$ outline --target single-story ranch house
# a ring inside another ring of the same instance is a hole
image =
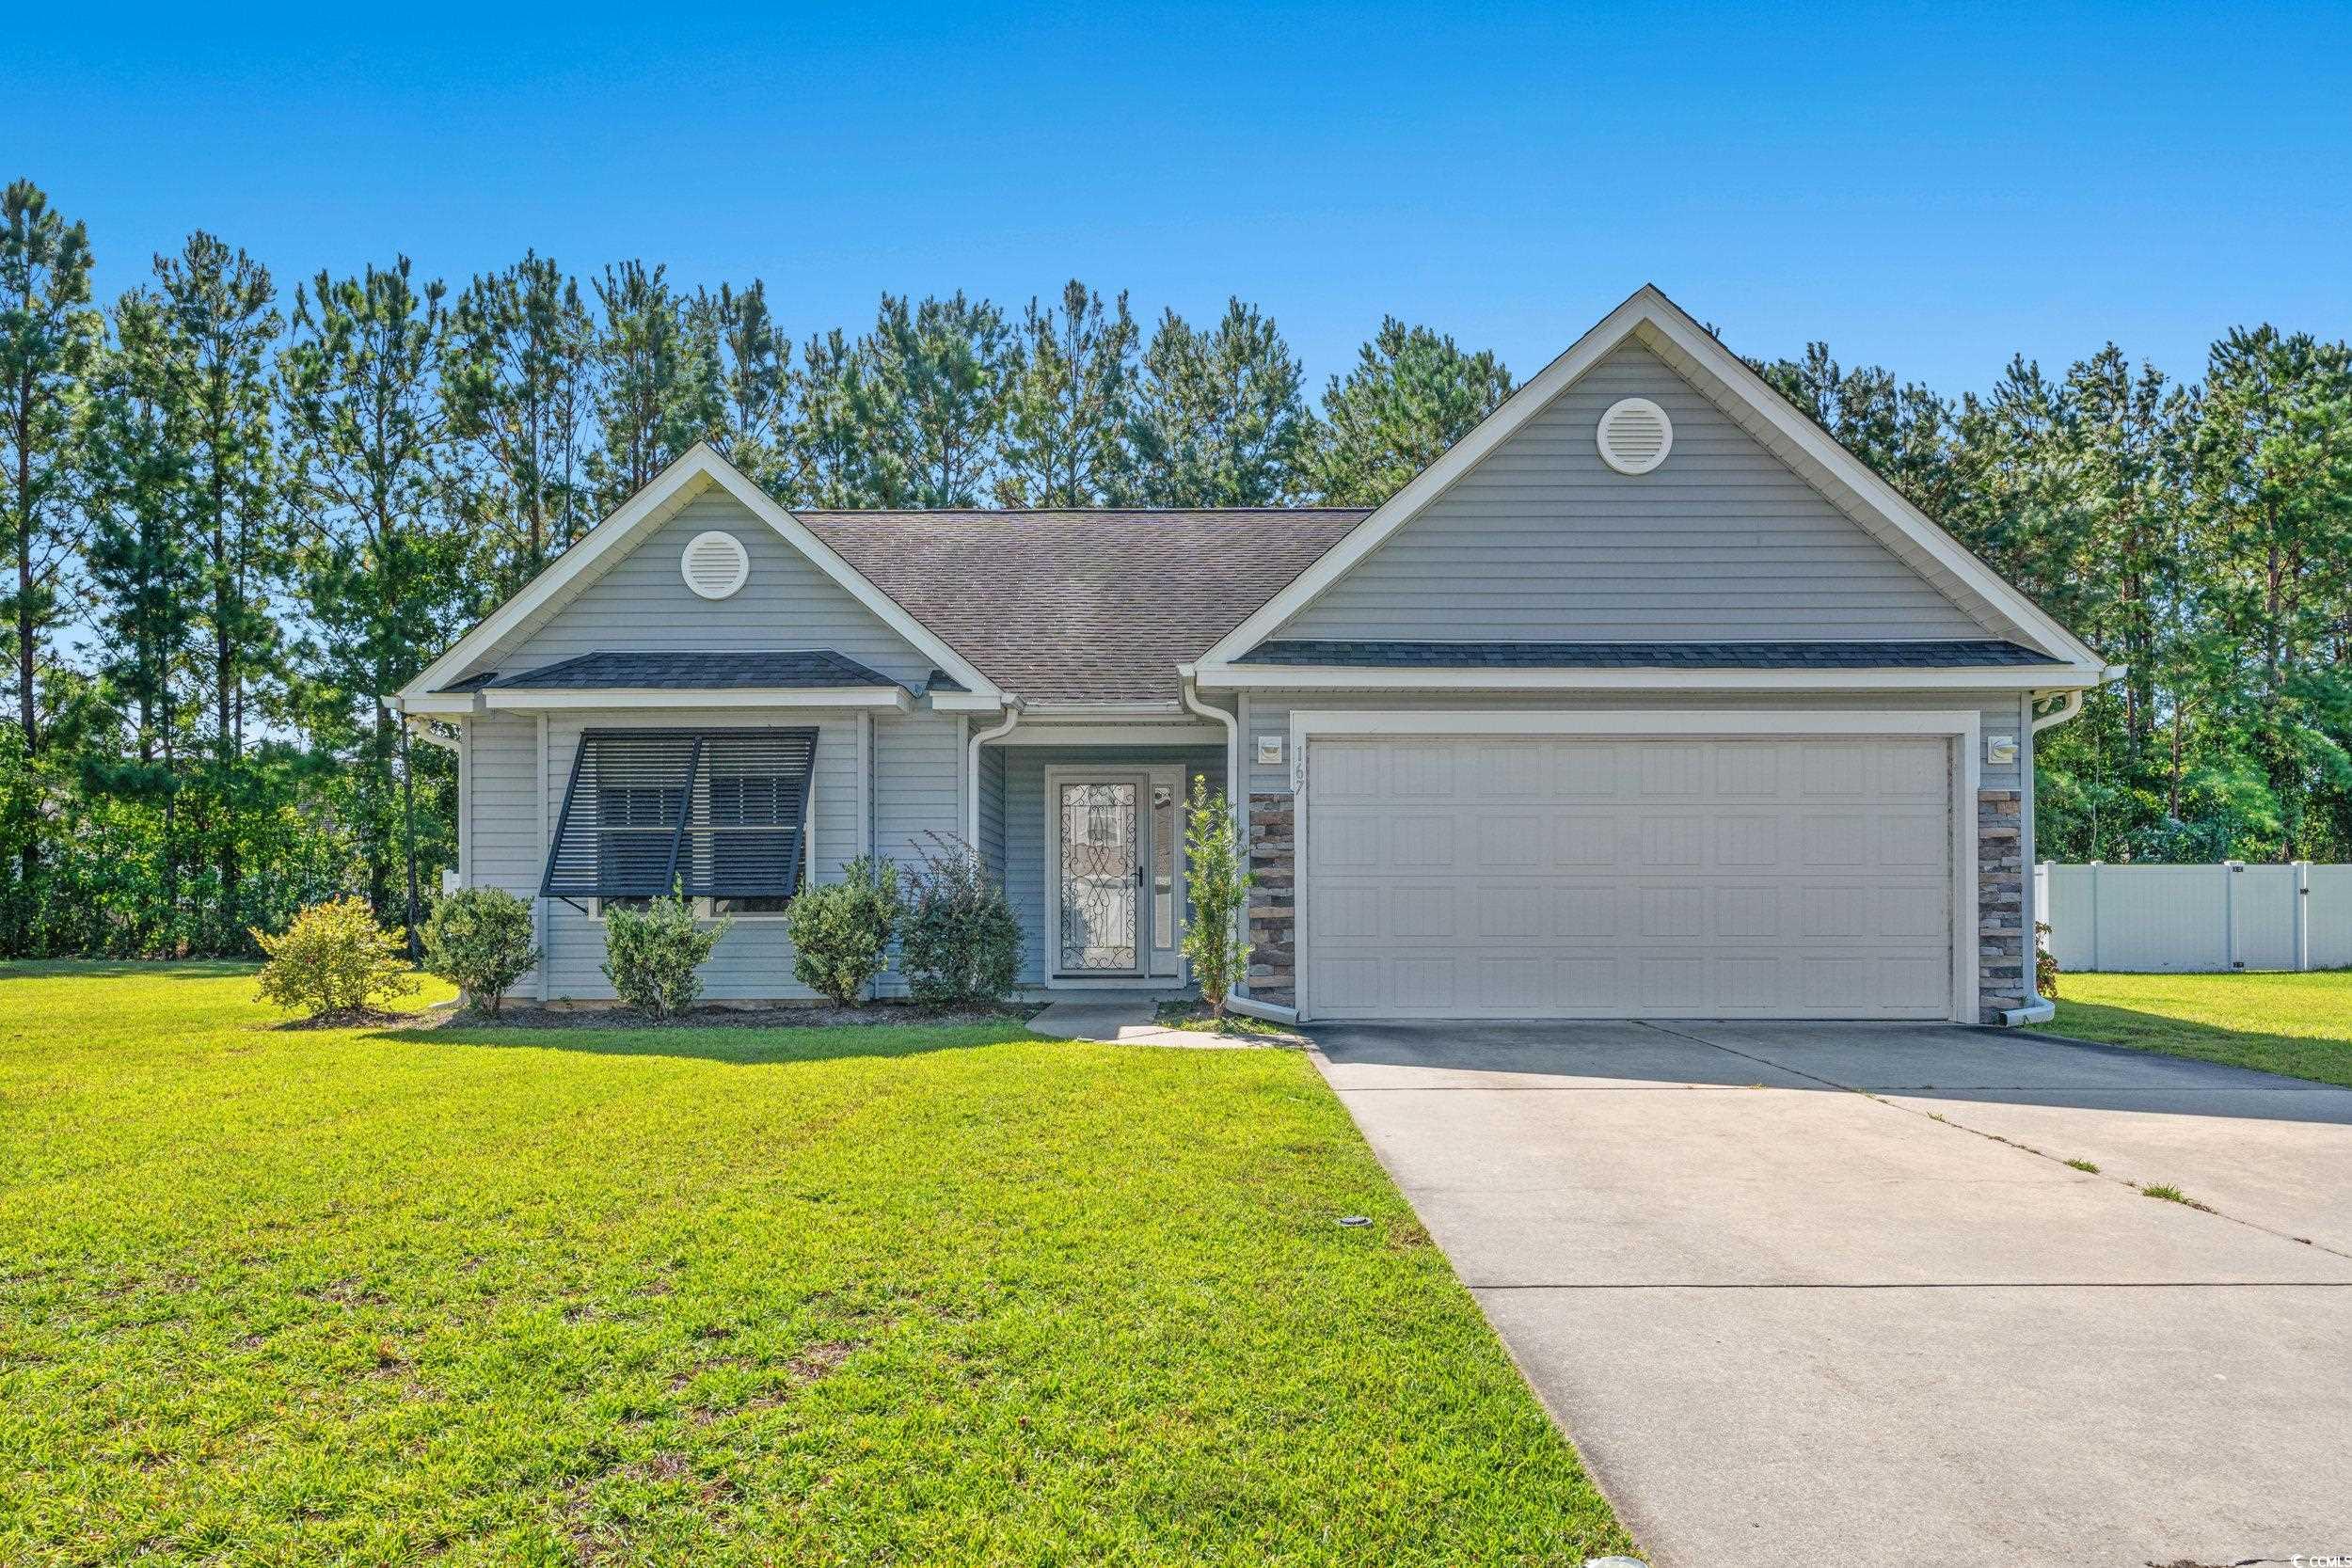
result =
[[[682,884],[707,913],[736,916],[706,972],[713,999],[799,998],[783,911],[798,887],[865,853],[914,863],[937,834],[973,844],[1006,885],[1026,933],[1022,980],[1032,989],[1172,987],[1184,980],[1182,801],[1194,775],[1245,800],[1253,892],[1248,1005],[1300,1019],[1679,1017],[2026,1022],[2044,1015],[2028,958],[2034,737],[2115,672],[1801,414],[1663,294],[1645,287],[1377,509],[787,512],[707,447],[681,457],[398,694],[408,720],[457,726],[460,884],[501,886],[535,901],[544,960],[516,996],[604,999],[602,906]]]

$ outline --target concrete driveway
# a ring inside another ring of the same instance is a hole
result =
[[[1681,1023],[1326,1026],[1313,1030],[1329,1080],[1654,1561],[1696,1567],[1832,1563],[2205,1565],[2352,1553],[2352,1091],[2105,1047],[1953,1027]],[[2147,1197],[2134,1185],[2170,1184],[2205,1210]]]

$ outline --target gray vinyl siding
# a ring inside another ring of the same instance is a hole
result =
[[[536,719],[527,715],[485,715],[468,719],[462,726],[468,799],[460,804],[468,819],[466,862],[460,868],[461,885],[500,888],[535,901],[548,846],[541,829]],[[536,973],[518,979],[508,994],[525,996],[536,995]]]
[[[1877,541],[1645,347],[1628,341],[1608,356],[1274,635],[1300,639],[1692,641],[1984,637],[1988,630]],[[1666,409],[1675,428],[1670,457],[1647,476],[1619,475],[1599,459],[1595,436],[1602,412],[1626,396],[1648,397]]]
[[[979,760],[979,779],[978,844],[975,847],[993,875],[1001,881],[1006,878],[1006,750],[997,746],[982,746]]]
[[[909,863],[927,831],[960,832],[956,720],[930,714],[873,719],[872,784],[861,779],[859,714],[843,712],[733,710],[583,710],[553,714],[548,721],[545,794],[541,790],[537,720],[532,716],[485,715],[467,720],[470,861],[461,873],[468,885],[496,885],[535,901],[550,833],[582,732],[590,728],[812,725],[818,729],[812,830],[818,881],[838,880],[843,864],[868,849],[868,812],[880,849],[892,859]],[[738,918],[704,970],[706,995],[714,1000],[803,999],[813,994],[792,977],[793,952],[781,918]],[[583,910],[557,899],[540,903],[548,995],[552,999],[609,999],[612,990],[601,972],[604,927]],[[516,996],[537,995],[539,978],[532,974],[513,989]],[[887,995],[901,989],[893,975],[877,988]]]
[[[2014,691],[1882,693],[1765,692],[1735,693],[1634,691],[1556,693],[1486,693],[1424,691],[1325,691],[1251,692],[1244,743],[1251,792],[1289,792],[1289,721],[1294,709],[1471,710],[1504,711],[1544,710],[1825,709],[1843,711],[1943,711],[1975,708],[1981,712],[1984,734],[2015,734],[2023,743],[2028,719],[2026,694]],[[2022,788],[2017,764],[1982,767],[1981,784],[1987,788]],[[1279,735],[1284,738],[1284,765],[1263,766],[1254,763],[1256,736]]]
[[[475,667],[514,673],[597,650],[659,651],[782,649],[832,649],[910,686],[925,680],[934,662],[724,492],[710,491],[698,498],[615,562],[544,625],[514,633]],[[707,600],[686,587],[679,571],[680,553],[693,536],[709,530],[726,531],[744,544],[751,566],[745,587],[725,600]]]
[[[875,854],[906,868],[918,866],[936,847],[931,833],[958,839],[962,832],[960,726],[953,716],[916,714],[901,720],[876,720],[874,758]]]
[[[1088,766],[1142,768],[1174,761],[1183,764],[1183,789],[1188,793],[1194,774],[1206,774],[1213,791],[1223,787],[1224,759],[1223,747],[1017,747],[983,748],[983,756],[995,750],[1003,758],[1003,830],[1006,887],[1024,934],[1020,984],[1037,987],[1044,983],[1046,830],[1045,769],[1049,767]]]

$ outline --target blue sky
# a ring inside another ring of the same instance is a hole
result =
[[[2352,9],[2026,7],[1054,7],[948,9],[911,3],[880,8],[674,9],[500,18],[491,8],[313,8],[223,24],[220,8],[45,9],[13,23],[0,63],[0,156],[89,225],[109,297],[199,225],[257,254],[283,282],[407,251],[421,270],[459,280],[536,247],[581,272],[640,255],[689,284],[761,277],[792,331],[868,322],[877,293],[969,291],[1012,304],[1077,275],[1153,317],[1165,304],[1200,317],[1237,292],[1276,315],[1319,387],[1388,310],[1497,350],[1524,377],[1643,280],[1656,281],[1744,353],[1794,353],[1808,337],[1948,390],[1988,385],[2013,350],[2060,365],[2109,340],[2183,373],[2230,324],[2263,319],[2341,337],[2352,316]]]

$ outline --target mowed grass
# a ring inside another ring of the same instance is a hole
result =
[[[236,966],[0,966],[0,1562],[24,1563],[1571,1563],[1628,1544],[1581,1468],[1303,1054],[1289,1052],[1175,1052],[1026,1040],[1018,1028],[786,1031],[278,1030]]]
[[[2068,974],[2060,979],[2061,999],[2050,1029],[2058,1034],[2243,1067],[2352,1087],[2352,970],[2191,974]]]

